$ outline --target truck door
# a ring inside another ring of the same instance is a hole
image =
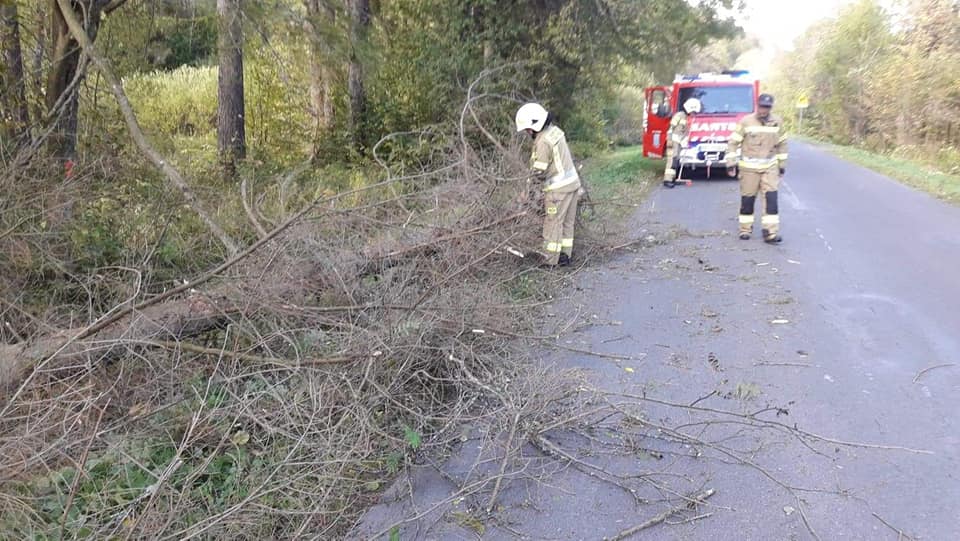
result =
[[[672,113],[670,103],[671,92],[669,87],[650,87],[645,89],[645,105],[643,143],[643,156],[658,158],[665,156],[666,140]]]

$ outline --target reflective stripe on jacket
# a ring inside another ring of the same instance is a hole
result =
[[[726,162],[728,167],[737,166],[746,170],[764,171],[774,167],[785,168],[788,156],[787,149],[787,137],[780,118],[771,114],[765,120],[761,119],[755,113],[746,116],[739,122],[729,140],[726,155]]]
[[[579,189],[581,185],[579,176],[563,131],[555,125],[551,125],[536,135],[531,159],[532,167],[536,172],[545,174],[547,179],[544,186],[544,191],[550,191],[567,192]]]
[[[678,111],[671,119],[668,135],[668,141],[673,145],[681,145],[689,133],[689,128],[688,117],[686,113],[682,111]]]

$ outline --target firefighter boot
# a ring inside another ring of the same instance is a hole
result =
[[[782,242],[782,238],[779,234],[780,217],[778,211],[778,193],[775,189],[764,193],[764,210],[762,218],[763,234],[763,238],[766,243],[775,244]]]
[[[756,196],[742,196],[740,212],[738,217],[739,223],[739,238],[742,240],[750,240],[754,221],[754,211]]]
[[[565,253],[561,253],[559,257],[558,265],[561,267],[567,267],[571,265],[572,261],[569,255]]]

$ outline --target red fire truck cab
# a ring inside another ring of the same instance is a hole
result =
[[[725,71],[721,73],[705,73],[694,75],[678,75],[671,86],[648,87],[645,92],[645,105],[643,147],[644,157],[663,157],[666,151],[669,126],[673,114],[680,109],[688,98],[697,98],[702,102],[701,112],[688,117],[690,131],[688,144],[681,151],[679,157],[683,174],[699,169],[705,169],[709,177],[713,167],[725,168],[724,161],[728,139],[741,118],[755,111],[757,97],[759,93],[759,81],[745,71]]]

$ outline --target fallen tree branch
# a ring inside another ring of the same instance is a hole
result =
[[[502,483],[512,453],[513,441],[516,431],[520,421],[520,414],[518,411],[515,415],[511,423],[510,430],[507,436],[504,455],[500,465],[499,474],[496,479],[494,486],[486,507],[487,514],[492,513],[497,498],[499,494]]]
[[[643,395],[627,393],[611,393],[605,394],[618,396],[671,407],[729,416],[743,419],[787,431],[790,433],[827,443],[849,447],[882,450],[902,451],[917,454],[933,455],[933,451],[905,447],[846,441],[831,438],[797,428],[797,427],[747,414],[743,414],[731,411],[688,405],[657,399]]]
[[[645,353],[640,357],[616,354],[610,354],[570,347],[554,343],[549,344],[549,346],[568,351],[581,354],[603,358],[607,358],[616,360],[631,361],[641,361],[645,359],[647,355]]]
[[[680,513],[690,508],[690,502],[684,502],[684,503],[667,510],[644,522],[636,526],[624,530],[614,536],[609,538],[604,539],[608,541],[621,541],[630,537],[645,529],[652,527],[664,522],[672,516]],[[715,494],[715,489],[709,489],[698,494],[689,497],[688,499],[701,503]]]
[[[84,477],[83,473],[88,459],[90,449],[97,435],[105,412],[110,403],[109,398],[106,405],[99,409],[98,415],[91,435],[87,440],[77,468],[77,473],[71,484],[70,490],[60,521],[60,530],[65,531],[70,509],[78,491],[80,480]]]
[[[221,348],[209,348],[186,342],[178,341],[140,341],[141,344],[173,350],[179,350],[218,357],[226,357],[238,360],[257,363],[278,364],[286,366],[291,364],[288,360],[274,357],[268,357],[245,353],[232,351]],[[302,366],[307,365],[340,364],[357,360],[363,357],[356,355],[340,355],[335,356],[301,360],[295,364]]]
[[[250,223],[253,225],[260,238],[267,236],[267,232],[259,222],[248,200],[247,187],[247,178],[245,175],[241,181],[240,186],[241,196],[243,207]]]
[[[529,443],[546,455],[556,459],[565,461],[584,474],[614,486],[625,492],[633,498],[636,504],[642,503],[642,500],[635,491],[615,480],[619,476],[604,469],[579,459],[561,448],[555,443],[546,438],[543,434],[545,432],[541,431],[530,438]],[[610,479],[604,476],[615,478]]]
[[[898,534],[898,541],[902,539],[913,540],[914,538],[906,533],[902,530],[892,525],[882,518],[876,512],[872,512],[873,516],[886,526]]]
[[[705,519],[711,517],[714,513],[710,512],[692,517],[679,522],[666,522],[667,524],[672,525],[680,525],[689,523]]]
[[[943,368],[957,366],[953,363],[948,363],[946,364],[942,364],[929,367],[918,372],[918,373],[913,380],[913,383],[916,383],[922,376],[928,372],[938,368]]]
[[[418,252],[437,244],[466,237],[481,232],[485,231],[508,222],[522,217],[526,215],[528,211],[519,211],[497,220],[493,222],[464,231],[439,237],[423,243],[387,253],[381,256],[380,259],[387,259]]]
[[[758,362],[753,364],[756,366],[778,366],[801,367],[812,367],[813,365],[806,363],[779,362],[778,362]]]
[[[807,516],[805,512],[803,503],[798,495],[794,494],[797,506],[797,509],[801,517],[803,523],[806,528],[811,535],[817,541],[821,541],[820,537],[813,528],[809,521]]]
[[[134,305],[130,303],[105,314],[84,328],[65,330],[45,336],[30,342],[10,345],[0,345],[0,389],[7,389],[20,380],[28,369],[41,367],[64,352],[75,342],[86,338],[97,337],[100,333],[136,313],[159,304],[208,282],[252,255],[300,220],[320,204],[378,188],[403,179],[399,177],[329,196],[321,196],[316,198],[260,239],[226,261],[188,282]],[[7,408],[22,392],[29,381],[29,377],[19,387],[2,411],[0,417],[7,412]]]
[[[646,239],[635,239],[628,242],[620,244],[613,246],[604,247],[604,250],[612,252],[646,242]]]

